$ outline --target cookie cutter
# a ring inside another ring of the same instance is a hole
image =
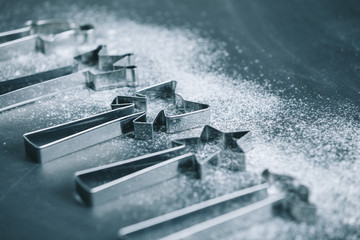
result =
[[[160,110],[154,119],[149,119],[146,114],[145,114],[134,120],[134,128],[135,138],[142,139],[149,139],[153,138],[154,131],[165,129],[167,133],[173,133],[203,126],[210,123],[210,105],[184,100],[180,95],[175,93],[177,82],[173,80],[155,85],[143,89],[136,92],[135,96],[131,97],[127,96],[119,96],[114,99],[111,106],[114,109],[129,102],[142,102],[141,106],[145,108],[145,109],[141,109],[146,112],[146,106],[154,102],[154,105],[161,105],[156,101],[171,101],[172,103],[173,110],[175,110],[175,114],[168,113],[166,109]]]
[[[120,108],[104,112],[93,116],[54,126],[25,134],[23,135],[26,153],[33,160],[37,162],[43,163],[80,150],[99,143],[125,134],[134,130],[133,129],[132,120],[143,113],[134,113],[134,106],[131,104]]]
[[[23,28],[0,33],[0,60],[4,60],[20,54],[27,53],[35,50],[46,54],[52,52],[59,47],[68,46],[75,46],[86,43],[93,43],[95,38],[94,26],[90,24],[80,25],[80,26],[69,20],[59,19],[47,19],[49,20],[28,21]]]
[[[265,183],[240,190],[187,207],[150,219],[122,228],[118,232],[119,239],[141,239],[146,236],[155,239],[169,240],[190,239],[207,239],[214,234],[219,237],[219,233],[225,233],[234,229],[241,230],[248,228],[253,224],[268,220],[275,216],[289,216],[296,221],[305,221],[309,220],[308,216],[314,220],[316,217],[316,209],[314,205],[309,202],[308,197],[309,192],[308,188],[295,182],[293,178],[287,176],[275,174],[265,170],[262,175],[266,181]],[[306,218],[299,218],[299,211]],[[277,191],[270,190],[275,186]],[[307,194],[304,199],[304,189]],[[246,202],[246,198],[252,200]]]
[[[235,229],[239,230],[244,230],[252,225],[252,224],[262,222],[269,220],[273,217],[273,209],[276,205],[280,204],[283,199],[283,195],[274,195],[262,200],[244,207],[238,209],[233,211],[194,225],[159,239],[163,240],[190,239],[206,239],[212,236],[220,234],[219,233],[229,232]]]
[[[192,165],[194,160],[193,155],[189,154],[179,155],[177,154],[183,146],[169,149],[111,164],[76,172],[75,175],[76,190],[79,195],[85,204],[90,205],[98,205],[104,203],[117,197],[118,193],[126,195],[153,185],[165,180],[175,177],[182,166]],[[102,185],[98,183],[102,181]]]
[[[86,79],[83,76],[82,72],[78,72],[71,74],[66,74],[69,72],[73,72],[73,66],[69,66],[59,70],[59,75],[65,75],[63,76],[52,79],[53,74],[57,70],[51,71],[48,76],[47,73],[42,73],[24,77],[24,78],[15,79],[14,81],[8,81],[0,82],[0,112],[6,111],[19,106],[34,102],[43,98],[50,97],[55,95],[63,91],[79,88],[85,88],[86,86],[84,83]],[[26,82],[30,84],[29,86],[24,86]],[[40,83],[32,84],[31,83],[40,81]],[[21,87],[16,90],[16,86]],[[8,88],[6,87],[11,86]]]
[[[119,55],[112,55],[108,54],[106,45],[101,45],[96,49],[84,54],[79,55],[75,57],[75,60],[81,63],[85,63],[93,65],[97,65],[97,69],[100,70],[95,72],[89,71],[85,72],[86,81],[87,85],[94,90],[102,90],[120,87],[135,87],[138,85],[137,80],[137,68],[134,63],[134,54],[130,53]]]
[[[198,172],[199,178],[207,175],[207,168],[203,167],[209,162],[215,165],[226,165],[229,169],[237,171],[246,171],[245,151],[246,153],[252,149],[252,137],[250,131],[223,132],[211,126],[207,125],[202,130],[200,137],[184,138],[171,141],[173,146],[179,146],[184,145],[188,147],[185,151],[197,152],[195,153],[198,165]]]
[[[58,94],[60,92],[76,88],[84,88],[88,87],[96,91],[126,86],[133,87],[137,86],[137,69],[134,65],[133,54],[115,55],[108,55],[107,50],[105,45],[100,45],[95,49],[84,53],[74,57],[74,62],[70,65],[18,78],[0,82],[0,112],[19,106],[36,101],[40,99]],[[87,67],[97,67],[99,71],[95,73],[88,69],[82,70],[80,69],[83,65]]]
[[[242,171],[245,167],[244,151],[249,150],[250,133],[247,131],[224,133],[210,126],[205,126],[199,138],[192,138],[173,141],[172,147],[168,149],[126,160],[76,172],[74,177],[76,186],[76,190],[83,202],[89,205],[98,205],[130,193],[164,181],[174,177],[183,172],[193,172],[198,179],[207,174],[208,164],[219,166],[224,154],[233,158],[232,160],[238,161],[243,168],[235,169]],[[215,140],[220,149],[206,156],[201,156],[205,145],[213,147]],[[234,151],[234,154],[228,154],[229,151]]]
[[[212,217],[217,217],[219,213],[227,212],[231,212],[239,208],[251,205],[252,199],[262,200],[267,197],[267,192],[268,184],[265,183],[239,190],[189,206],[175,211],[140,222],[121,228],[118,233],[119,239],[142,239],[146,238],[159,239],[173,233],[200,223],[210,219]]]

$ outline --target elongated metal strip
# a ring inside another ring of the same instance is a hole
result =
[[[66,66],[46,71],[27,76],[0,82],[0,94],[4,94],[13,91],[32,85],[36,84],[52,79],[64,76],[73,73],[77,71],[77,65],[68,65],[70,66]]]
[[[123,161],[94,168],[81,171],[75,173],[76,190],[85,203],[89,205],[97,205],[142,189],[174,177],[181,171],[181,166],[190,162],[191,165],[194,161],[194,157],[193,154],[186,154],[177,156],[179,151],[184,147],[182,146],[173,148]]]
[[[108,111],[100,114],[74,121],[24,134],[24,140],[26,152],[34,161],[41,162],[46,162],[96,144],[113,138],[129,132],[133,131],[132,120],[143,113],[134,113],[134,105],[129,105],[129,106],[115,110]]]
[[[46,97],[52,96],[60,92],[65,91],[70,89],[81,88],[86,88],[86,78],[83,72],[76,72],[78,73],[71,74],[29,86],[12,91],[8,92],[4,94],[0,95],[0,112],[11,109],[18,106],[33,102]]]
[[[0,33],[0,44],[10,41],[12,41],[20,38],[25,37],[30,35],[30,26],[19,29],[13,30],[12,30]]]
[[[261,184],[218,197],[181,209],[141,222],[125,227],[120,229],[118,234],[120,239],[143,239],[147,237],[151,237],[151,239],[156,239],[167,236],[166,235],[205,221],[222,213],[232,211],[240,207],[248,205],[251,198],[256,196],[257,199],[262,199],[268,196],[266,190],[268,186],[267,184]]]
[[[234,229],[238,230],[245,229],[254,224],[271,219],[273,216],[273,209],[274,205],[280,203],[284,199],[284,195],[271,195],[265,199],[236,210],[219,216],[217,217],[192,226],[177,232],[171,234],[159,239],[164,240],[196,239],[208,239],[212,236],[220,236],[221,234],[225,234]]]
[[[1,44],[0,45],[0,61],[3,61],[22,54],[25,53],[33,52],[35,50],[37,42],[38,42],[38,36],[36,35],[28,35],[30,36],[23,37],[9,42],[5,42]]]

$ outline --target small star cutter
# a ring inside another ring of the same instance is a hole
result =
[[[251,150],[251,136],[249,131],[241,131],[226,133],[207,125],[203,129],[200,137],[177,140],[173,141],[171,148],[152,153],[126,160],[76,172],[74,177],[76,186],[76,191],[86,205],[94,206],[105,203],[117,198],[167,180],[176,176],[180,173],[187,172],[192,172],[196,178],[203,178],[208,172],[209,165],[220,166],[223,158],[226,156],[232,160],[239,162],[238,167],[232,170],[245,171],[245,151]],[[205,157],[200,157],[197,152],[203,150],[203,146],[209,143],[214,146],[214,140],[219,149]],[[229,151],[233,151],[233,154],[222,154]]]
[[[81,44],[94,42],[95,37],[94,26],[90,24],[78,25],[71,20],[63,19],[49,19],[45,20],[29,21],[25,22],[25,27],[18,29],[0,33],[0,60],[5,60],[18,55],[34,51],[35,50],[47,54],[52,52],[56,49],[65,46],[77,46]]]
[[[136,92],[135,96],[117,96],[111,104],[112,109],[120,107],[124,104],[133,103],[143,111],[148,112],[149,105],[160,106],[158,113],[153,119],[149,119],[146,113],[134,120],[134,134],[136,139],[152,139],[155,131],[163,129],[168,133],[173,133],[203,126],[210,123],[210,105],[184,100],[180,95],[175,93],[177,82],[173,80],[165,82],[161,83],[140,90]],[[172,113],[167,113],[168,103],[170,100],[172,108]],[[167,103],[164,105],[163,100]]]
[[[129,53],[120,55],[116,55],[108,54],[108,51],[106,45],[100,45],[94,50],[74,57],[75,60],[80,63],[89,66],[96,66],[98,71],[94,72],[90,70],[83,72],[86,78],[86,82],[87,86],[97,91],[121,87],[134,87],[138,86],[137,69],[134,63],[134,53]]]
[[[129,87],[134,87],[138,85],[137,74],[137,68],[134,64],[134,57],[132,53],[120,55],[111,55],[107,54],[107,49],[105,45],[100,45],[95,49],[84,53],[74,57],[73,63],[69,65],[38,73],[18,78],[0,82],[0,112],[31,103],[43,98],[53,96],[61,92],[78,88],[90,88],[96,91],[128,86]],[[96,73],[88,69],[90,67],[97,68]]]

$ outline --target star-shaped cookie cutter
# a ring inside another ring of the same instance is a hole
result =
[[[244,152],[250,150],[251,146],[251,137],[249,131],[241,131],[226,133],[207,125],[203,129],[200,137],[177,140],[172,142],[173,146],[171,148],[134,158],[93,168],[77,172],[75,174],[76,191],[84,202],[89,205],[97,205],[114,199],[120,196],[134,192],[177,176],[180,172],[193,172],[197,178],[203,177],[207,174],[209,165],[221,166],[221,162],[225,157],[233,161],[238,162],[238,168],[231,168],[241,171],[245,171],[245,161]],[[206,144],[210,147],[219,146],[217,150],[206,156],[200,156]]]
[[[122,100],[128,99],[119,103],[118,101],[114,107],[114,101],[111,105],[114,110],[83,119],[66,123],[32,132],[24,134],[25,146],[26,152],[34,161],[43,163],[82,149],[82,148],[90,146],[103,141],[108,140],[114,137],[108,137],[106,132],[102,133],[99,129],[106,122],[111,122],[115,116],[112,112],[117,110],[121,110],[122,117],[126,119],[132,119],[128,124],[132,127],[127,127],[128,131],[132,130],[137,136],[137,131],[136,124],[139,119],[146,117],[147,99],[145,94],[137,97],[122,97]],[[104,54],[98,54],[102,47],[97,50],[83,55],[79,61],[84,62],[89,65],[98,64],[104,69],[115,62],[116,66],[122,66],[124,59],[129,62],[128,55],[114,56],[108,56]],[[78,132],[85,132],[89,135],[99,134],[98,141],[88,141],[84,139],[82,142],[77,144]],[[169,86],[167,83],[144,89],[158,92],[159,93],[165,92],[166,94],[169,92],[163,90],[161,86]],[[188,114],[172,116],[168,118],[173,119],[189,118]],[[196,116],[204,117],[204,111],[197,112],[196,110],[192,113]],[[106,75],[117,75],[117,70],[103,73]],[[199,126],[189,124],[188,129]],[[68,142],[71,142],[71,147],[66,148]],[[181,98],[184,104],[190,104]],[[123,111],[129,108],[132,112]],[[198,103],[189,102],[196,106]],[[53,154],[55,147],[57,154]],[[83,72],[83,74],[88,74],[91,72]],[[168,82],[174,85],[174,81]],[[127,118],[126,113],[131,116]],[[153,126],[151,122],[149,126]],[[140,121],[141,125],[144,122]],[[198,104],[206,106],[205,104]],[[180,145],[180,143],[173,143]],[[143,90],[138,91],[142,92]],[[118,136],[119,134],[114,135]]]
[[[73,63],[67,66],[62,67],[18,78],[0,82],[0,112],[29,103],[34,102],[45,97],[52,96],[60,92],[77,88],[81,88],[88,87],[96,91],[126,86],[131,87],[137,86],[137,69],[134,65],[133,54],[115,55],[111,55],[107,54],[107,50],[105,45],[100,45],[95,49],[84,53],[74,57]],[[86,68],[95,67],[99,70],[95,72]],[[84,65],[86,69],[81,69]]]
[[[119,55],[112,55],[108,53],[106,45],[100,45],[94,50],[77,56],[73,58],[80,63],[92,66],[96,65],[99,71],[94,72],[90,70],[86,71],[84,74],[86,78],[86,82],[89,87],[95,90],[102,90],[120,87],[135,87],[138,85],[137,80],[137,68],[134,63],[134,54],[130,53]]]
[[[27,53],[36,50],[46,54],[52,52],[56,49],[65,45],[68,46],[76,46],[81,44],[94,42],[95,37],[94,26],[90,24],[80,25],[80,26],[69,20],[63,19],[47,19],[49,20],[27,21],[24,28],[22,28],[0,33],[0,60],[7,59],[17,55]]]
[[[134,130],[135,138],[140,139],[149,139],[153,138],[154,132],[162,128],[166,130],[167,133],[173,133],[203,126],[210,123],[210,105],[184,100],[180,95],[175,93],[177,82],[174,80],[154,85],[140,90],[136,92],[135,96],[119,96],[114,99],[111,105],[113,109],[120,107],[124,104],[133,103],[143,111],[147,112],[147,113],[134,120]],[[159,111],[152,120],[147,117],[150,103],[151,104],[156,107],[160,106]],[[167,113],[169,106],[168,101],[171,102],[170,106],[172,107],[171,111]]]

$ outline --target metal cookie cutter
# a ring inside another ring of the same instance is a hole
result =
[[[96,65],[97,67],[96,72],[90,71],[85,72],[86,81],[87,85],[91,88],[95,90],[101,90],[127,86],[128,87],[135,87],[138,85],[137,80],[137,68],[134,63],[134,55],[131,53],[120,55],[112,55],[108,54],[106,45],[100,45],[98,48],[92,51],[75,57],[78,62],[87,64],[88,65]]]
[[[0,82],[0,112],[19,106],[36,101],[42,98],[52,96],[63,91],[80,87],[89,87],[95,90],[102,90],[126,86],[133,87],[137,85],[137,69],[133,62],[133,54],[115,55],[108,55],[106,51],[106,46],[100,45],[95,49],[84,53],[74,57],[74,62],[70,65],[27,76]],[[87,69],[79,70],[84,67],[97,67],[97,74]]]
[[[45,53],[49,53],[58,47],[69,46],[76,46],[80,44],[94,42],[95,37],[94,30],[94,26],[90,24],[86,24],[80,26],[69,20],[49,19],[50,20],[29,21],[25,24],[26,26],[22,28],[6,32],[0,33],[0,60],[7,59],[17,55],[30,52],[36,50]]]
[[[245,229],[254,224],[271,219],[275,215],[286,216],[291,218],[296,221],[303,221],[308,222],[316,219],[316,207],[308,201],[309,189],[303,185],[300,185],[291,177],[271,173],[265,169],[263,176],[267,176],[266,183],[244,189],[212,199],[147,220],[120,229],[118,235],[120,239],[141,239],[145,237],[149,237],[153,239],[171,240],[186,239],[207,239],[214,234],[225,233],[229,230],[240,230]],[[278,191],[270,191],[275,185]],[[268,180],[273,178],[277,180]]]
[[[173,142],[173,147],[169,149],[138,157],[81,171],[75,173],[76,191],[87,205],[97,205],[111,200],[116,198],[161,182],[174,177],[183,172],[194,172],[199,179],[207,173],[208,163],[212,165],[220,165],[222,159],[225,155],[233,161],[239,162],[240,167],[235,170],[245,170],[244,151],[248,150],[250,137],[248,131],[225,133],[209,126],[205,126],[200,137],[179,140]],[[204,154],[204,150],[209,151],[207,149],[217,147],[215,151],[207,155]]]
[[[189,151],[194,152],[197,160],[199,178],[207,174],[206,164],[209,162],[215,165],[226,165],[230,169],[240,171],[245,171],[246,169],[245,153],[252,149],[252,139],[250,131],[224,132],[206,124],[199,138],[198,137],[179,139],[172,141],[172,146],[179,146],[184,145],[187,147],[185,151]]]
[[[211,199],[159,216],[121,228],[118,233],[119,239],[143,239],[147,237],[153,239],[159,239],[175,232],[191,227],[191,226],[205,221],[217,216],[221,213],[233,211],[237,209],[251,204],[251,200],[255,198],[259,200],[264,200],[267,196],[267,183],[243,189]]]
[[[130,104],[121,108],[105,112],[89,117],[40,130],[24,134],[24,140],[26,153],[35,161],[43,163],[60,157],[80,150],[82,149],[127,133],[133,131],[132,120],[144,113],[134,113],[134,105]]]
[[[152,139],[154,131],[162,128],[166,130],[167,133],[172,133],[186,130],[206,125],[210,123],[210,105],[198,103],[185,100],[179,95],[175,93],[177,81],[168,81],[137,91],[135,97],[119,96],[114,99],[111,105],[113,109],[114,109],[128,102],[142,102],[141,106],[145,108],[141,109],[144,111],[154,108],[157,115],[154,117],[150,117],[145,114],[134,120],[134,128],[135,138],[142,139]],[[169,108],[169,102],[171,103]]]

